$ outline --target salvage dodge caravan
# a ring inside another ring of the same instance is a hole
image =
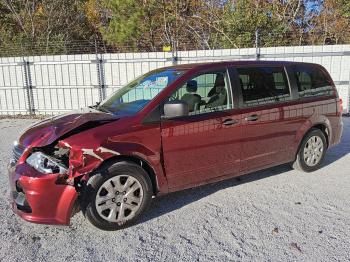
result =
[[[292,62],[241,61],[182,65],[154,70],[134,80],[100,103],[71,113],[54,117],[35,124],[27,129],[14,144],[13,155],[9,168],[13,212],[29,222],[69,225],[71,216],[80,209],[93,225],[103,230],[116,230],[131,224],[144,212],[153,197],[237,176],[282,164],[291,163],[293,167],[305,172],[311,172],[321,167],[327,149],[339,143],[342,131],[342,103],[328,72],[321,65]]]

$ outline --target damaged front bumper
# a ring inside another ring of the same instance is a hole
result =
[[[15,165],[12,162],[8,167],[8,171],[11,190],[11,202],[13,211],[25,220],[36,223],[47,224],[69,225],[74,205],[76,202],[78,194],[74,186],[57,183],[60,175],[58,174],[43,174],[37,171],[26,163],[22,163]]]

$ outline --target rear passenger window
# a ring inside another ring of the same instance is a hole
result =
[[[240,86],[242,91],[243,99],[244,104],[248,106],[253,106],[257,105],[277,102],[290,100],[290,91],[288,82],[284,68],[274,67],[256,67],[254,68],[237,68],[238,73],[240,82]]]
[[[332,84],[328,78],[323,71],[318,68],[311,65],[302,65],[294,67],[294,72],[298,88],[298,92],[300,97],[308,97],[328,95],[334,95],[334,90]]]

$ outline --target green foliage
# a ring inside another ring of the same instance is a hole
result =
[[[146,29],[143,22],[143,19],[145,11],[143,6],[137,3],[139,1],[133,0],[112,0],[110,1],[103,1],[104,7],[108,9],[108,13],[110,13],[110,19],[107,26],[101,28],[101,32],[104,39],[109,43],[114,43],[124,45],[132,45],[136,46],[136,43],[139,37],[144,31]]]
[[[67,51],[66,47],[68,42],[79,40],[86,40],[90,38],[93,32],[87,25],[82,4],[84,0],[77,0],[73,1],[67,0],[57,0],[53,1],[47,0],[37,0],[29,1],[23,0],[9,1],[0,1],[0,30],[1,34],[0,39],[0,54],[5,55],[9,54],[18,55],[51,54],[63,53]]]
[[[348,0],[338,0],[339,8],[340,6],[340,11],[344,17],[348,18],[349,20],[350,18],[350,1]]]
[[[270,31],[273,25],[273,19],[271,16],[271,11],[266,4],[262,1],[254,1],[238,0],[226,5],[224,11],[224,15],[222,21],[222,25],[225,30],[224,30],[229,37],[230,38],[222,38],[222,42],[224,47],[230,47],[231,44],[229,40],[234,41],[235,45],[239,47],[250,47],[254,46],[255,40],[255,34],[256,30],[260,30],[260,33],[265,33]]]

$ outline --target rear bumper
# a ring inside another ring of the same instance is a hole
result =
[[[43,224],[69,225],[72,211],[75,202],[77,198],[77,192],[73,186],[56,184],[58,174],[51,174],[45,175],[40,173],[25,163],[16,165],[10,164],[8,168],[8,172],[11,189],[11,203],[13,211],[22,218],[27,221]]]

